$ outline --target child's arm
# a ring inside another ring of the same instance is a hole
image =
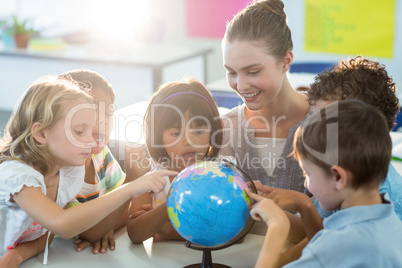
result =
[[[255,268],[265,267],[263,268],[272,267],[278,267],[279,261],[283,247],[284,247],[290,227],[289,221],[284,211],[275,204],[272,200],[265,198],[246,190],[248,195],[254,200],[258,202],[252,206],[250,214],[256,220],[264,221],[267,225],[267,231]]]
[[[37,188],[27,187],[23,187],[21,191],[12,197],[15,202],[32,218],[51,232],[65,238],[70,238],[78,234],[83,232],[100,221],[115,210],[117,207],[121,206],[128,200],[136,197],[145,192],[150,191],[156,194],[164,189],[166,182],[163,176],[174,176],[178,173],[171,171],[159,171],[154,173],[148,174],[130,183],[124,185],[105,195],[98,198],[66,210],[61,208],[47,197]]]
[[[304,239],[299,242],[295,245],[291,247],[281,254],[279,262],[279,267],[281,267],[300,258],[302,254],[302,252],[305,246],[308,244],[309,241],[306,236]]]
[[[164,239],[177,239],[181,238],[169,223],[166,208],[166,204],[162,204],[153,210],[152,205],[152,199],[149,194],[145,194],[137,198],[132,200],[128,213],[129,217],[127,224],[127,230],[130,238],[133,243],[140,243],[153,236],[156,234],[160,235]],[[134,179],[144,174],[150,170],[149,158],[148,157],[144,146],[136,146],[132,147],[126,146],[125,169],[127,178]]]
[[[306,238],[306,235],[305,228],[302,221],[300,217],[291,213],[287,211],[285,211],[288,218],[290,222],[290,231],[287,240],[291,242],[292,243],[297,243]]]
[[[164,240],[174,240],[183,241],[185,240],[176,230],[173,226],[170,221],[169,221],[165,223],[157,234],[160,237]],[[166,208],[166,204],[165,202],[165,206]]]
[[[115,245],[113,235],[115,229],[122,226],[120,220],[130,202],[131,201],[126,201],[124,204],[114,211],[101,221],[94,226],[79,235],[79,240],[76,241],[77,247],[76,251],[81,251],[92,244],[94,244],[93,253],[97,254],[99,252],[105,253],[108,246],[113,250]]]
[[[113,251],[115,246],[114,237],[114,231],[126,224],[128,216],[127,213],[130,201],[128,201],[96,225],[83,233],[79,235],[79,239],[75,242],[77,246],[76,250],[81,251],[87,247],[93,245],[93,253],[96,254],[100,252],[105,253],[108,247]],[[125,159],[124,163],[125,165],[126,175],[124,183],[128,183],[144,175],[150,171],[149,165],[145,165],[147,159],[147,155],[144,146],[139,146],[131,147],[127,145],[125,147]]]
[[[0,268],[18,268],[20,264],[32,257],[33,257],[41,253],[45,250],[48,234],[48,232],[35,240],[22,243],[15,248],[10,250],[6,251],[3,256],[0,257]],[[49,239],[49,246],[53,239],[54,234],[50,234]]]
[[[166,204],[162,204],[157,207],[152,209],[152,205],[151,204],[152,200],[151,196],[147,192],[141,196],[137,198],[132,200],[129,210],[129,215],[133,215],[137,215],[134,218],[131,216],[130,217],[127,223],[127,231],[130,238],[132,242],[136,244],[141,243],[147,239],[155,235],[162,227],[168,220]],[[149,211],[144,212],[143,207],[148,205],[150,207]]]

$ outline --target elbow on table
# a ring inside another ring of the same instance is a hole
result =
[[[54,234],[59,236],[60,237],[64,239],[71,239],[78,235],[76,232],[74,232],[67,230],[61,230],[59,231],[53,232]]]
[[[127,230],[128,235],[130,239],[133,244],[140,244],[144,241],[146,240],[146,238],[144,239],[144,238],[140,233],[136,232],[134,232]]]

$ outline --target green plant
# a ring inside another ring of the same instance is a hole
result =
[[[29,19],[19,20],[19,18],[15,15],[13,15],[12,18],[12,23],[11,28],[13,32],[14,36],[16,34],[23,34],[30,35],[36,33],[37,33],[33,28],[31,25],[31,20]]]

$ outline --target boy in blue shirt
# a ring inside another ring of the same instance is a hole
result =
[[[295,133],[293,153],[306,175],[305,185],[318,201],[321,207],[326,210],[340,210],[324,220],[324,229],[315,234],[303,251],[301,258],[285,267],[399,267],[402,263],[402,255],[400,251],[402,247],[402,223],[396,215],[392,204],[379,193],[379,185],[386,177],[391,156],[392,146],[385,118],[379,110],[361,101],[349,100],[330,104],[311,116]],[[252,207],[251,215],[256,219],[265,221],[268,226],[267,234],[256,267],[273,267],[277,266],[282,248],[290,228],[290,222],[284,211],[270,199],[247,192],[257,203]],[[317,216],[314,220],[320,223],[321,217]]]
[[[323,72],[317,75],[314,82],[308,92],[308,102],[316,111],[335,101],[351,99],[357,99],[372,105],[380,110],[384,115],[390,132],[395,126],[395,120],[399,110],[399,101],[396,95],[396,87],[392,78],[385,69],[385,66],[376,61],[363,58],[359,56],[351,59],[344,60],[327,72]],[[386,179],[380,185],[379,192],[388,194],[387,198],[394,204],[394,209],[399,218],[402,220],[402,176],[396,171],[394,166],[390,163]],[[334,211],[324,211],[315,203],[322,218],[329,216]]]

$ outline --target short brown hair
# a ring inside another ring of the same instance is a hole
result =
[[[211,125],[211,135],[209,143],[210,147],[206,156],[208,158],[214,158],[218,156],[219,150],[222,143],[223,133],[223,124],[216,104],[212,96],[202,83],[194,79],[187,79],[181,82],[172,82],[161,85],[158,90],[151,99],[144,118],[144,123],[145,137],[147,149],[150,155],[155,161],[160,162],[170,158],[166,151],[162,146],[154,147],[153,141],[158,145],[163,145],[163,132],[168,129],[174,127],[181,128],[181,118],[179,112],[184,115],[188,113],[190,117],[201,117],[206,119]],[[206,121],[201,119],[193,121],[197,124],[205,125]]]
[[[336,101],[348,99],[359,99],[376,107],[385,115],[390,131],[394,126],[396,116],[399,111],[399,101],[395,93],[396,88],[392,78],[385,69],[385,66],[375,61],[369,60],[359,56],[354,58],[341,61],[338,65],[334,66],[331,70],[320,73],[315,78],[315,82],[311,85],[311,89],[308,90],[308,102],[313,106],[317,101],[321,99],[325,101]]]
[[[307,159],[329,173],[333,165],[338,165],[351,172],[353,176],[352,187],[356,189],[360,187],[376,185],[377,187],[386,177],[391,157],[392,144],[389,133],[386,127],[387,124],[384,115],[376,108],[368,104],[358,100],[346,100],[333,103],[323,108],[309,117],[303,125],[296,130],[293,146],[294,149],[293,154],[298,162],[301,159]]]
[[[247,41],[256,42],[266,49],[267,54],[274,56],[279,60],[283,59],[288,51],[292,51],[293,45],[290,28],[288,26],[286,20],[286,15],[284,11],[284,3],[279,0],[264,0],[262,1],[256,1],[235,15],[233,19],[228,23],[227,23],[225,35],[223,41],[231,43],[235,41]]]

